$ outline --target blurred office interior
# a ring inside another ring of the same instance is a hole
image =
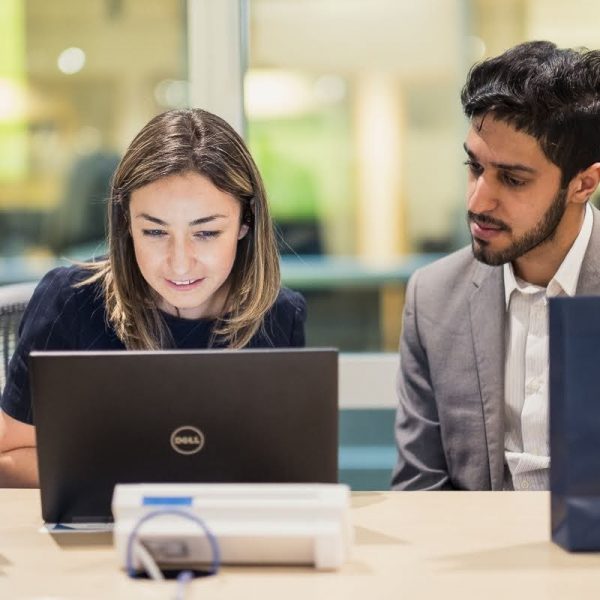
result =
[[[0,283],[34,280],[54,264],[103,254],[104,206],[112,171],[134,134],[155,114],[175,107],[200,106],[222,115],[243,132],[264,177],[281,240],[284,283],[305,293],[309,304],[308,345],[333,345],[347,352],[394,352],[397,347],[405,281],[414,269],[469,242],[464,215],[465,172],[462,144],[467,125],[460,108],[459,92],[470,64],[528,39],[549,39],[562,46],[600,47],[600,4],[594,0],[420,0],[54,0],[1,0],[0,13]],[[391,444],[393,408],[381,409],[372,429],[358,412],[346,414],[347,430],[367,446]],[[388,478],[391,452],[379,463]]]

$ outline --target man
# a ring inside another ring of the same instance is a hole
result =
[[[464,145],[468,175],[467,216],[473,244],[415,273],[408,284],[400,349],[396,438],[399,455],[392,482],[393,489],[462,489],[466,490],[547,489],[549,465],[548,416],[548,345],[547,300],[551,296],[600,295],[600,214],[587,203],[600,181],[600,51],[562,50],[548,42],[527,42],[472,67],[460,98],[470,125]]]

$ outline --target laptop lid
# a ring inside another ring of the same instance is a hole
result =
[[[166,482],[336,482],[338,433],[337,378],[337,349],[269,349],[232,351],[224,350],[171,351],[31,352],[30,371],[43,519],[47,522],[96,522],[112,520],[110,504],[115,483]]]

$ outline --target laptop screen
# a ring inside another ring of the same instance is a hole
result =
[[[112,520],[110,504],[115,483],[170,482],[337,482],[338,407],[337,390],[337,349],[304,349],[90,352],[31,352],[30,370],[43,517],[46,522],[95,522]]]

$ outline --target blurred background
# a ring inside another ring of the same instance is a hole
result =
[[[1,0],[0,13],[0,282],[34,279],[58,258],[84,258],[102,251],[105,200],[111,174],[133,135],[154,115],[169,108],[199,105],[193,94],[242,130],[263,174],[281,237],[285,282],[305,292],[309,302],[309,343],[334,345],[349,351],[395,350],[399,334],[403,284],[415,267],[468,242],[463,212],[464,176],[461,146],[466,127],[457,96],[471,63],[527,39],[550,39],[563,46],[600,46],[600,4],[592,0],[503,0],[244,0]],[[234,99],[227,97],[223,78],[240,79]]]
[[[462,145],[467,125],[460,108],[459,92],[471,64],[525,40],[549,39],[562,46],[600,47],[600,3],[593,0],[357,0],[35,0],[0,0],[0,284],[37,279],[52,265],[103,253],[105,201],[114,167],[135,133],[155,114],[175,107],[200,106],[222,115],[244,135],[264,177],[280,236],[284,283],[303,292],[309,303],[308,344],[335,346],[346,352],[395,352],[400,331],[404,284],[414,269],[469,242],[464,215],[465,172]],[[342,436],[362,437],[361,461],[371,465],[378,488],[393,461],[390,405],[368,427],[361,411],[342,415]],[[382,435],[390,443],[386,455],[370,459],[365,448],[380,444]]]

